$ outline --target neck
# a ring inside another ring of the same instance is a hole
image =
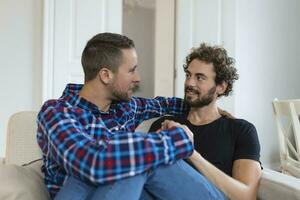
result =
[[[221,117],[220,112],[219,114],[218,109],[215,101],[210,104],[206,106],[200,108],[192,107],[189,112],[188,115],[187,119],[193,124],[196,125],[202,125],[210,123]]]
[[[79,93],[79,96],[83,98],[96,105],[99,109],[99,110],[104,111],[104,112],[109,110],[112,101],[109,97],[105,87],[103,85],[95,82],[97,81],[93,80],[84,84],[84,85],[82,88]]]

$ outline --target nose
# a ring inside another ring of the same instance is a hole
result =
[[[193,78],[191,77],[187,78],[185,80],[185,85],[188,86],[195,86],[195,82]]]
[[[135,82],[139,83],[141,80],[140,74],[137,72],[135,73],[134,82]]]

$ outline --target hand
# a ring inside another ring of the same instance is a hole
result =
[[[193,133],[191,131],[186,125],[183,125],[179,123],[169,120],[165,120],[162,124],[161,130],[164,130],[169,129],[173,127],[179,127],[183,129],[189,138],[189,139],[193,144],[194,142]]]
[[[225,110],[222,110],[222,109],[218,107],[218,113],[219,111],[220,115],[225,116],[232,119],[235,119],[235,117]]]

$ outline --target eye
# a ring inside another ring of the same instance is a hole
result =
[[[135,73],[136,72],[136,68],[138,67],[135,67],[129,70],[130,73]]]
[[[190,74],[188,73],[185,74],[186,79],[190,78]]]
[[[206,80],[205,79],[203,76],[199,75],[196,76],[196,77],[198,81]]]

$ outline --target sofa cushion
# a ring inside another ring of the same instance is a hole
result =
[[[42,160],[23,167],[14,164],[0,165],[0,199],[11,200],[46,200],[50,199],[45,184],[44,186],[43,176],[41,170]]]
[[[262,175],[259,188],[258,195],[258,200],[280,200],[284,199],[291,200],[300,200],[300,179],[280,173],[276,171],[265,168]]]
[[[31,111],[20,112],[16,113],[10,117],[7,128],[7,140],[6,147],[5,164],[13,164],[22,165],[36,159],[42,158],[42,153],[37,143],[36,136],[37,125],[36,122],[37,116],[37,112]]]

